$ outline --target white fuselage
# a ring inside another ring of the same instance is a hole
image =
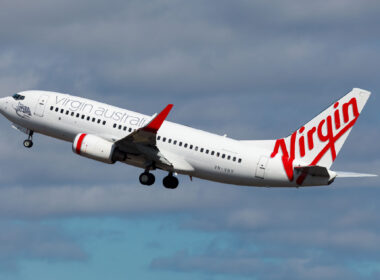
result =
[[[240,141],[170,122],[166,120],[159,130],[157,136],[157,148],[169,161],[174,162],[175,172],[208,180],[231,184],[253,186],[297,186],[294,181],[290,182],[285,174],[283,164],[279,155],[271,159],[274,141]],[[1,99],[0,110],[2,114],[19,128],[23,128],[52,137],[72,142],[79,133],[93,134],[112,142],[115,142],[148,123],[153,117],[87,99],[60,93],[40,91],[21,92],[26,98],[20,101],[9,97]],[[147,165],[143,157],[131,156],[126,159],[125,163],[143,168]],[[314,181],[311,177],[304,185],[323,185],[328,183],[328,179]]]

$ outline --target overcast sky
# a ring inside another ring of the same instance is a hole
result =
[[[0,0],[0,96],[7,96],[19,91],[31,89],[53,90],[94,99],[151,115],[170,103],[175,105],[169,120],[239,139],[271,139],[285,136],[356,86],[374,92],[332,168],[338,170],[380,174],[379,128],[380,48],[380,4],[376,1],[337,0],[323,1],[288,0],[284,1],[168,1],[104,1]],[[21,147],[25,136],[12,128],[6,118],[0,118],[0,279],[174,279],[178,280],[275,279],[380,279],[380,179],[338,179],[329,188],[273,189],[230,186],[180,176],[180,187],[174,191],[162,188],[160,181],[166,174],[156,170],[157,182],[153,187],[140,186],[138,179],[141,170],[120,163],[111,166],[79,157],[71,152],[71,144],[39,135],[34,138],[35,145],[30,151]]]

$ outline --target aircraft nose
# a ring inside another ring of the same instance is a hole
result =
[[[6,98],[7,99],[5,96],[4,98],[0,98],[0,113],[1,113],[3,114],[5,110],[7,100],[6,102]]]

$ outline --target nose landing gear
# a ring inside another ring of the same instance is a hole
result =
[[[23,147],[30,148],[33,146],[33,140],[32,142],[33,136],[33,131],[30,131],[29,134],[28,139],[24,140],[23,145],[25,146]]]

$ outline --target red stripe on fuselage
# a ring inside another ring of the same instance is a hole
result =
[[[76,149],[76,153],[79,154],[80,154],[81,148],[83,141],[86,136],[86,134],[81,134],[77,142]]]

